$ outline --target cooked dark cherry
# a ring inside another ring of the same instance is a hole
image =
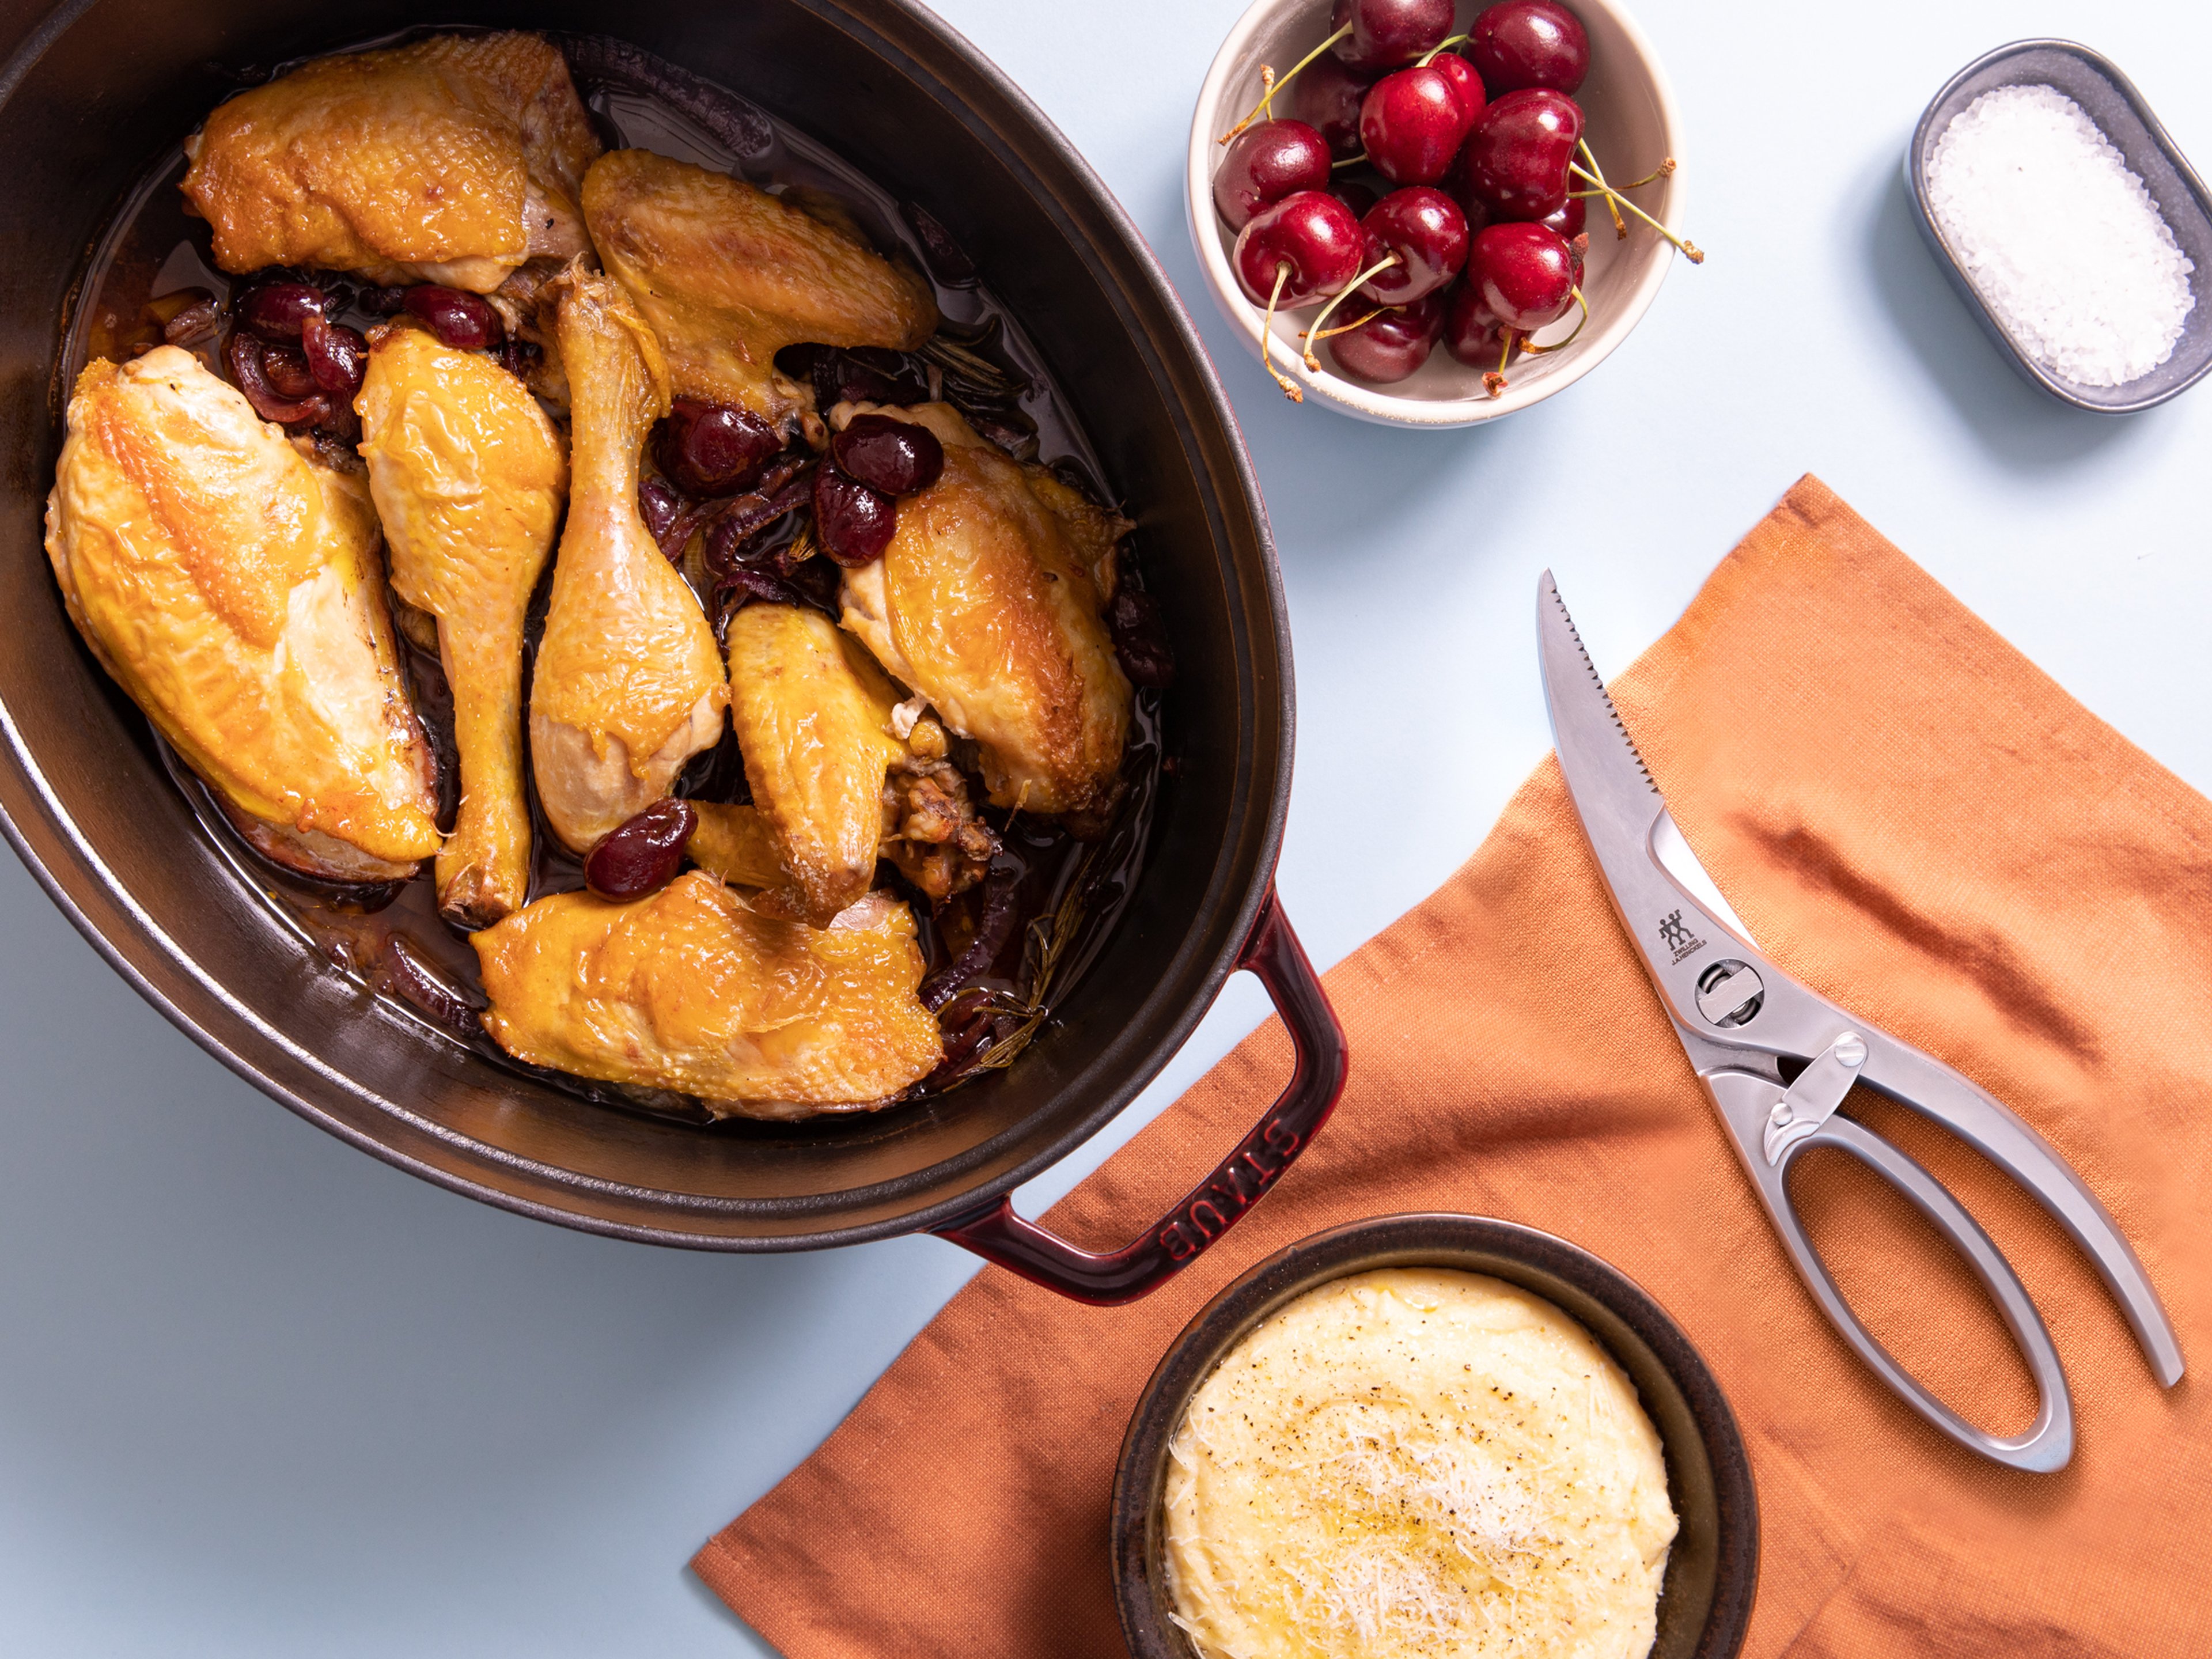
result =
[[[942,443],[927,427],[882,415],[865,414],[854,417],[831,440],[830,454],[836,466],[853,479],[893,497],[911,494],[934,483],[942,472],[945,459]]]
[[[277,282],[260,284],[248,289],[239,302],[238,318],[246,328],[270,341],[293,341],[300,338],[307,316],[324,314],[325,298],[320,289],[306,283]]]
[[[1504,343],[1504,326],[1484,299],[1479,285],[1468,281],[1453,289],[1448,297],[1442,341],[1449,355],[1463,363],[1488,371],[1498,370]],[[1519,355],[1519,339],[1516,335],[1510,356]]]
[[[1164,690],[1173,684],[1176,662],[1166,638],[1164,620],[1157,602],[1147,593],[1133,587],[1125,580],[1121,582],[1106,615],[1118,659],[1131,684],[1141,688]]]
[[[1540,329],[1558,319],[1571,306],[1576,277],[1571,252],[1565,242],[1547,227],[1529,222],[1491,225],[1474,239],[1468,261],[1468,286],[1479,288],[1484,301],[1505,325],[1522,333]]]
[[[365,374],[368,349],[364,336],[347,325],[329,323],[320,311],[307,314],[301,331],[301,349],[317,389],[349,403],[361,388]]]
[[[320,389],[305,353],[295,346],[273,343],[263,343],[260,363],[270,386],[283,398],[298,400],[310,398]]]
[[[1404,380],[1418,370],[1431,353],[1443,325],[1447,299],[1439,291],[1407,307],[1386,310],[1343,334],[1332,337],[1328,343],[1339,367],[1352,377],[1372,384],[1389,384]]]
[[[1553,0],[1504,0],[1484,9],[1473,23],[1466,50],[1492,96],[1524,88],[1547,88],[1570,94],[1577,91],[1588,73],[1590,59],[1589,40],[1582,25],[1570,11]]]
[[[233,330],[224,348],[225,362],[232,377],[258,416],[264,420],[288,426],[319,421],[331,413],[327,398],[313,393],[312,375],[306,373],[304,358],[294,352],[307,388],[307,395],[289,398],[272,383],[266,364],[267,354],[276,349],[241,328]]]
[[[1358,112],[1374,77],[1354,70],[1332,55],[1325,55],[1307,66],[1292,83],[1291,115],[1318,131],[1334,157],[1341,160],[1356,155],[1360,148]]]
[[[1443,73],[1452,84],[1462,106],[1467,122],[1469,126],[1486,105],[1487,94],[1484,83],[1472,65],[1455,52],[1440,52],[1430,60],[1430,66]]]
[[[1498,220],[1542,220],[1566,204],[1571,179],[1568,170],[1584,129],[1580,106],[1564,94],[1541,88],[1508,92],[1487,106],[1474,123],[1449,180],[1455,199],[1471,196],[1489,204]]]
[[[1434,187],[1416,185],[1390,192],[1362,221],[1365,266],[1371,268],[1394,255],[1397,261],[1368,278],[1357,297],[1373,305],[1393,307],[1412,304],[1441,290],[1458,276],[1466,263],[1470,239],[1464,216],[1449,196]]]
[[[1468,132],[1471,118],[1450,76],[1432,64],[1403,70],[1382,78],[1369,91],[1362,106],[1360,130],[1368,160],[1386,179],[1399,185],[1429,184],[1443,178]]]
[[[729,495],[747,487],[785,447],[780,433],[763,418],[739,407],[678,398],[669,416],[658,426],[654,436],[654,455],[664,473],[681,489],[695,496]]]
[[[1255,123],[1231,143],[1212,184],[1216,207],[1231,228],[1240,230],[1261,210],[1297,191],[1326,189],[1330,182],[1331,149],[1319,131],[1301,120],[1279,119]]]
[[[666,885],[679,872],[685,850],[697,824],[696,812],[690,802],[672,796],[653,803],[608,834],[592,848],[585,863],[585,878],[591,892],[608,900],[628,901],[643,897]]]
[[[1331,48],[1339,59],[1353,69],[1376,72],[1406,65],[1436,47],[1450,34],[1454,11],[1453,0],[1335,0],[1329,23],[1332,33],[1349,27],[1351,33]]]
[[[1239,234],[1231,258],[1244,292],[1255,304],[1267,305],[1273,295],[1277,309],[1296,309],[1337,295],[1359,272],[1364,241],[1358,221],[1343,203],[1325,191],[1309,191],[1294,193],[1255,216]]]
[[[863,567],[883,555],[895,532],[896,512],[895,498],[824,465],[816,471],[813,490],[816,536],[824,551],[839,564],[849,568]]]
[[[404,295],[404,308],[431,328],[441,343],[456,349],[485,349],[499,345],[504,337],[504,325],[498,312],[480,295],[437,285],[422,284],[408,288]]]

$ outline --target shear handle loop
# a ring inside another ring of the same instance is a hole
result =
[[[1830,1118],[1817,1132],[1785,1149],[1775,1173],[1774,1220],[1805,1284],[1844,1337],[1874,1370],[1929,1423],[1964,1446],[2015,1468],[2040,1473],[2057,1471],[2069,1461],[2075,1441],[2070,1400],[2062,1365],[2039,1315],[2021,1281],[1985,1232],[1942,1183],[1914,1160],[1861,1125],[1840,1115]],[[2025,1434],[2012,1437],[1994,1437],[1965,1420],[1919,1384],[1865,1328],[1847,1304],[1799,1222],[1785,1185],[1790,1166],[1802,1152],[1821,1145],[1836,1147],[1852,1155],[1896,1188],[1963,1255],[1994,1301],[2035,1380],[2039,1401],[2037,1417]]]

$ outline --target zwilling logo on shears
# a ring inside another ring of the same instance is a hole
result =
[[[1677,964],[1705,946],[1706,941],[1692,935],[1683,922],[1681,911],[1677,910],[1662,920],[1658,926],[1662,945],[1673,951],[1673,962]]]

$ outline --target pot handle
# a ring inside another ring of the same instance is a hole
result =
[[[1235,967],[1254,974],[1265,987],[1293,1042],[1296,1065],[1288,1085],[1254,1128],[1207,1179],[1137,1240],[1111,1254],[1084,1250],[1014,1212],[1010,1195],[931,1231],[1040,1285],[1080,1302],[1110,1306],[1133,1301],[1149,1293],[1190,1261],[1230,1227],[1281,1175],[1329,1116],[1345,1087],[1348,1056],[1343,1031],[1272,887]]]

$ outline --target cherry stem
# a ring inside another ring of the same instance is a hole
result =
[[[1573,163],[1570,163],[1570,172],[1599,186],[1599,191],[1592,193],[1604,193],[1610,206],[1617,203],[1653,227],[1668,240],[1683,252],[1693,264],[1703,264],[1705,255],[1687,240],[1677,236],[1663,224],[1631,201],[1618,196],[1603,180]],[[1616,225],[1620,222],[1617,210],[1615,215]]]
[[[1378,273],[1401,263],[1400,256],[1393,253],[1361,272],[1329,300],[1306,333],[1309,343],[1304,354],[1304,361],[1310,370],[1318,372],[1321,365],[1312,351],[1310,341],[1322,337],[1322,325],[1341,302]]]
[[[1449,49],[1465,42],[1472,37],[1468,33],[1449,37],[1419,59],[1416,66],[1426,66],[1437,57]]]
[[[1369,160],[1364,149],[1353,155],[1332,162],[1332,172],[1358,165]]]
[[[1581,319],[1566,338],[1547,345],[1538,345],[1531,337],[1524,341],[1524,349],[1532,355],[1540,355],[1561,349],[1571,344],[1589,322],[1590,313],[1586,299],[1578,285],[1571,289],[1571,295],[1581,308]]]
[[[1299,337],[1315,342],[1357,330],[1394,307],[1378,306],[1357,322],[1324,330],[1311,330],[1302,331]]]
[[[1594,173],[1582,174],[1585,179],[1592,180],[1605,196],[1607,208],[1616,231],[1616,240],[1625,240],[1627,234],[1626,228],[1619,209],[1618,199],[1604,179],[1595,155],[1585,141],[1578,139],[1577,148],[1589,160]],[[1570,171],[1579,173],[1583,171],[1570,161]]]
[[[1279,260],[1276,280],[1267,303],[1261,342],[1263,366],[1287,397],[1294,403],[1303,403],[1303,393],[1295,383],[1276,368],[1272,360],[1272,322],[1278,300],[1292,268],[1287,260]]]
[[[1273,96],[1326,51],[1353,32],[1349,23],[1330,35],[1286,73],[1277,78],[1264,65],[1262,70],[1264,94],[1261,102],[1218,141],[1225,145],[1261,118],[1272,118],[1272,102]]]
[[[1510,329],[1503,331],[1498,369],[1484,374],[1483,383],[1486,392],[1492,399],[1497,398],[1510,384],[1504,372],[1514,347],[1515,333]]]

